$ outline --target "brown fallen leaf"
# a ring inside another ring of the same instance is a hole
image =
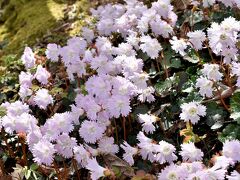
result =
[[[118,157],[112,154],[104,154],[106,155],[102,155],[103,159],[108,167],[112,168],[110,169],[118,168],[118,169],[121,173],[124,176],[128,177],[132,177],[136,174],[134,174],[134,169],[130,166],[129,165],[129,164]]]

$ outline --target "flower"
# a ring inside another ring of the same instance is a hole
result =
[[[161,164],[164,164],[166,162],[171,163],[176,160],[177,160],[177,156],[174,154],[176,150],[176,148],[171,144],[167,142],[162,140],[162,141],[159,142],[159,144],[154,146],[155,149],[153,150],[157,153],[156,160],[157,161]]]
[[[181,150],[183,151],[180,151],[180,155],[181,155],[183,160],[186,161],[192,162],[195,161],[201,161],[203,156],[203,152],[199,149],[195,147],[194,143],[190,142],[191,143],[181,144]]]
[[[42,134],[39,126],[35,125],[33,125],[33,127],[32,125],[30,129],[29,127],[29,130],[27,134],[27,142],[30,150],[33,151],[33,148],[35,144],[39,142],[42,138]]]
[[[195,180],[193,179],[207,180],[209,179],[208,172],[205,170],[200,170],[191,174],[187,177],[187,180]]]
[[[239,180],[240,178],[240,173],[238,173],[235,169],[232,173],[231,171],[231,175],[226,176],[228,180]]]
[[[147,36],[142,36],[140,39],[141,43],[140,48],[142,51],[147,53],[147,55],[153,59],[157,58],[159,53],[162,49],[161,45],[160,44],[157,39],[155,39],[151,38],[148,34]]]
[[[33,75],[31,73],[27,72],[24,72],[22,70],[19,76],[19,81],[20,85],[25,87],[28,88],[32,86]]]
[[[205,41],[206,37],[205,33],[202,31],[198,30],[193,32],[188,32],[187,35],[189,38],[189,40],[196,50],[201,50],[202,48],[202,43]]]
[[[182,39],[177,39],[177,38],[175,35],[172,39],[172,40],[169,41],[172,46],[171,46],[173,50],[177,52],[178,53],[183,56],[186,55],[185,49],[187,48],[187,43]]]
[[[156,35],[160,35],[164,37],[165,38],[169,38],[169,35],[173,33],[173,29],[172,26],[165,21],[161,20],[161,17],[157,15],[155,19],[151,21],[150,20],[150,25],[152,30]]]
[[[98,180],[100,177],[104,177],[105,176],[104,173],[107,169],[102,167],[103,166],[100,166],[96,160],[96,158],[91,158],[93,159],[89,159],[86,168],[87,169],[91,172],[91,176],[92,180]]]
[[[113,68],[112,65],[111,61],[109,61],[108,57],[104,55],[100,54],[99,56],[94,57],[90,63],[91,64],[91,68],[97,70],[98,74],[106,74],[112,71]]]
[[[97,122],[85,120],[82,124],[80,130],[79,128],[79,133],[82,138],[83,138],[85,142],[90,143],[94,143],[98,140],[101,139],[105,130],[105,129],[101,127],[103,126],[99,126],[99,124]]]
[[[145,102],[146,101],[150,103],[156,100],[155,99],[155,98],[153,94],[155,91],[156,90],[152,87],[148,87],[145,89],[138,90],[138,94],[139,94],[138,98],[141,102]]]
[[[193,101],[193,102],[188,103],[184,103],[181,105],[182,113],[180,114],[180,118],[184,120],[185,121],[189,121],[194,124],[198,122],[200,120],[200,116],[205,116],[206,114],[206,107],[198,103]]]
[[[58,143],[53,147],[56,149],[57,153],[61,155],[66,158],[71,158],[73,155],[73,148],[77,145],[76,141],[77,142],[75,138],[71,137],[69,137],[69,135],[65,133],[64,133],[60,135],[59,135],[56,142]]]
[[[155,130],[155,126],[152,124],[155,123],[157,119],[156,116],[151,115],[147,114],[139,114],[138,117],[139,122],[142,123],[143,128],[141,129],[147,133],[153,133]]]
[[[232,158],[233,161],[238,162],[240,161],[240,150],[239,152],[240,146],[240,141],[238,140],[226,140],[223,145],[222,153],[225,157]]]
[[[140,131],[137,136],[137,140],[140,142],[137,144],[140,149],[140,151],[139,149],[140,154],[144,160],[148,159],[149,160],[152,162],[154,162],[156,159],[155,154],[153,152],[155,149],[155,144],[153,144],[151,139],[145,136],[143,132]]]
[[[214,83],[210,80],[205,77],[201,77],[196,80],[197,81],[196,83],[196,87],[200,88],[200,91],[199,92],[202,96],[211,97],[213,96],[213,85]]]
[[[21,98],[22,99],[23,99],[28,96],[32,95],[33,91],[30,89],[24,86],[20,86],[19,92],[18,93]]]
[[[185,170],[185,169],[180,166],[174,165],[176,164],[172,164],[164,168],[161,172],[161,173],[158,174],[158,180],[182,180],[186,178],[187,174]]]
[[[41,129],[44,136],[44,138],[48,139],[49,140],[56,140],[60,133],[68,133],[72,131],[74,127],[73,126],[72,120],[70,115],[69,112],[64,112],[66,113],[55,113],[51,118],[47,119],[46,123],[41,127],[43,129]]]
[[[90,29],[86,27],[83,27],[82,30],[82,36],[88,41],[86,42],[91,42],[94,38],[94,34],[93,30]]]
[[[218,156],[214,158],[215,162],[214,166],[217,167],[221,168],[226,169],[231,165],[234,165],[235,164],[232,158],[230,158],[223,156]]]
[[[37,121],[35,117],[25,112],[17,116],[15,116],[7,115],[2,117],[1,120],[2,121],[1,123],[4,128],[5,128],[6,132],[11,133],[13,133],[13,131],[22,132],[27,132],[31,126],[31,125],[35,124],[36,126],[37,122]]]
[[[205,170],[207,172],[208,176],[208,178],[213,179],[221,180],[225,180],[225,175],[227,171],[228,170],[220,168],[218,167],[214,166],[210,168]]]
[[[89,159],[90,159],[90,153],[82,146],[84,145],[78,145],[80,146],[76,146],[73,148],[74,156],[77,161],[82,167],[86,167],[87,164]]]
[[[223,74],[219,72],[219,65],[217,64],[205,64],[203,65],[204,67],[201,71],[203,74],[204,75],[209,79],[214,81],[218,81],[222,79]]]
[[[5,107],[7,110],[7,115],[11,116],[13,117],[18,116],[24,113],[28,113],[30,111],[29,106],[25,103],[20,101],[16,101],[12,103],[10,103],[4,104],[7,106],[1,105],[1,106]]]
[[[188,174],[191,174],[201,170],[203,170],[204,166],[202,162],[197,161],[195,162],[190,163],[184,162],[186,163],[181,163],[181,166],[187,170]]]
[[[203,0],[203,7],[205,7],[205,8],[210,6],[214,4],[216,1],[217,0]]]
[[[27,69],[34,67],[36,59],[35,60],[34,54],[31,48],[29,47],[25,47],[23,55],[22,54],[21,59],[23,63]]]
[[[98,149],[101,153],[112,154],[116,154],[119,150],[119,149],[118,145],[114,144],[114,138],[112,137],[104,137],[100,139],[98,143]]]
[[[41,84],[46,85],[48,82],[48,78],[50,77],[50,73],[44,68],[43,69],[42,65],[38,65],[37,68],[37,70],[34,76]]]
[[[48,90],[43,88],[44,89],[39,89],[36,93],[36,95],[34,97],[34,101],[37,106],[39,106],[39,108],[44,109],[46,109],[48,105],[53,103],[53,97],[50,95]]]
[[[132,166],[134,163],[134,161],[133,156],[137,154],[138,150],[137,148],[132,147],[125,141],[124,140],[123,144],[120,145],[120,146],[125,152],[123,155],[123,159],[127,162]]]
[[[32,152],[34,157],[34,161],[40,165],[45,164],[50,166],[53,161],[53,156],[56,151],[53,144],[46,140],[43,139],[41,140],[33,146],[33,150]]]
[[[59,58],[60,52],[59,53],[60,49],[60,46],[54,43],[51,43],[47,45],[47,48],[45,52],[47,58],[54,62],[57,62]]]
[[[87,46],[87,43],[83,38],[79,37],[73,37],[69,39],[68,39],[67,43],[68,47],[74,49],[74,50],[76,54],[77,52],[78,56],[83,55]],[[72,52],[74,51],[69,51]],[[71,57],[71,54],[70,55]]]
[[[126,116],[130,113],[128,112],[131,112],[130,101],[128,97],[119,95],[114,95],[109,98],[107,103],[107,107],[111,115],[112,116],[116,118],[118,118],[121,114],[122,116]]]

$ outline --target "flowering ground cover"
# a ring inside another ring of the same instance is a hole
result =
[[[110,3],[91,10],[91,17],[87,26],[82,28],[78,36],[69,38],[65,44],[51,43],[44,47],[36,49],[26,47],[20,59],[14,62],[11,56],[6,59],[7,65],[5,73],[1,78],[1,104],[0,108],[1,144],[0,176],[6,179],[85,179],[180,180],[239,180],[240,142],[240,71],[239,54],[240,44],[239,37],[240,25],[239,16],[240,0],[172,1],[168,0],[148,1],[127,0],[122,3]]]

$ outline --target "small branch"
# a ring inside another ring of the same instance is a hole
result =
[[[117,127],[116,121],[115,118],[113,119],[115,128],[116,140],[117,144],[119,144],[118,132]]]
[[[126,142],[127,137],[126,132],[126,120],[124,116],[122,116],[123,129],[124,133],[124,139]]]
[[[73,166],[76,172],[78,179],[78,180],[82,179],[80,177],[80,174],[77,167],[77,161],[74,159],[72,159]]]

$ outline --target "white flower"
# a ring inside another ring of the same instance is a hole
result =
[[[50,73],[44,68],[43,69],[42,65],[38,65],[37,68],[37,70],[34,76],[41,84],[46,85],[48,82],[48,78],[50,77]]]
[[[172,40],[169,41],[172,46],[171,46],[173,50],[177,52],[178,53],[183,56],[186,55],[185,49],[187,48],[187,43],[183,40],[185,39],[177,39],[177,38],[175,35],[172,39]]]
[[[205,33],[202,31],[198,30],[193,32],[188,32],[187,35],[189,37],[189,41],[191,42],[195,49],[199,50],[202,49],[202,43],[205,41],[206,37]]]
[[[104,173],[107,169],[102,167],[103,166],[100,166],[96,160],[96,158],[91,158],[93,159],[89,159],[86,168],[87,169],[91,172],[91,176],[92,180],[98,180],[100,177],[104,177],[105,176]]]
[[[34,157],[34,161],[38,163],[39,165],[44,164],[45,164],[50,166],[53,161],[53,156],[56,151],[54,148],[54,145],[48,141],[47,141],[44,139],[41,140],[33,146],[33,150],[32,152]]]
[[[234,165],[235,163],[232,158],[230,158],[223,156],[217,156],[217,157],[213,159],[215,159],[215,163],[214,166],[217,167],[221,168],[226,169],[231,165]]]
[[[139,114],[138,117],[139,122],[142,123],[142,127],[144,127],[141,129],[147,133],[153,133],[155,130],[155,126],[152,124],[155,123],[157,119],[156,116],[147,114]]]
[[[39,106],[39,108],[44,109],[46,109],[48,105],[53,103],[53,99],[51,95],[49,94],[47,89],[39,89],[36,93],[36,94],[33,99],[34,99],[35,104]]]
[[[57,62],[59,58],[59,54],[60,46],[54,43],[52,45],[51,43],[47,45],[47,48],[45,53],[47,58],[54,62]]]
[[[140,48],[142,51],[147,53],[147,55],[153,59],[157,58],[159,53],[162,49],[161,45],[160,44],[157,39],[155,39],[151,38],[148,34],[148,36],[142,36],[140,40],[142,44],[141,43]]]
[[[58,143],[55,145],[55,149],[58,151],[56,152],[66,158],[71,158],[73,155],[73,147],[74,147],[78,144],[75,142],[77,142],[75,138],[71,137],[66,133],[62,133],[64,134],[59,135],[56,142]]]
[[[139,140],[138,146],[140,149],[139,151],[141,155],[144,160],[148,159],[149,160],[152,162],[154,162],[156,159],[155,155],[153,153],[155,145],[156,144],[153,144],[151,139],[145,136],[143,132],[139,132],[137,136],[138,142]]]
[[[132,166],[134,163],[134,161],[133,156],[137,154],[138,150],[137,148],[132,147],[125,141],[124,140],[123,144],[120,145],[121,148],[124,149],[125,153],[123,155],[123,159],[127,162]]]
[[[208,178],[211,179],[221,180],[225,180],[225,175],[227,171],[228,170],[220,168],[218,167],[214,166],[208,169],[206,169],[207,175],[208,173]]]
[[[206,107],[196,102],[191,102],[189,103],[184,103],[181,105],[182,113],[180,114],[180,118],[184,120],[185,121],[190,121],[194,124],[196,123],[200,120],[200,116],[205,116],[206,114]]]
[[[82,30],[82,36],[88,41],[86,42],[91,42],[94,38],[94,34],[93,30],[90,29],[86,27],[83,27]]]
[[[85,120],[82,124],[80,129],[79,130],[80,135],[84,140],[85,142],[90,143],[95,143],[98,139],[102,139],[100,138],[102,137],[105,130],[105,129],[96,122],[92,121]]]
[[[35,60],[35,56],[31,48],[29,47],[25,47],[23,55],[22,54],[21,59],[23,63],[27,69],[34,67],[36,59]]]
[[[90,159],[90,153],[82,146],[84,145],[78,145],[80,146],[76,146],[73,148],[74,156],[77,161],[82,167],[86,167],[87,164],[89,159]]]
[[[203,7],[208,7],[212,5],[217,1],[215,0],[203,0]]]
[[[239,152],[240,146],[240,141],[238,140],[232,140],[230,141],[228,140],[224,142],[223,147],[222,154],[227,157],[230,158],[232,158],[235,162],[239,162],[240,160],[240,150]]]
[[[207,78],[214,81],[218,81],[222,79],[223,74],[219,72],[219,65],[217,64],[204,64],[204,68],[201,71]]]
[[[231,175],[227,176],[228,180],[239,180],[240,178],[240,173],[238,173],[235,169],[232,173],[231,171]]]
[[[184,161],[191,161],[189,162],[197,161],[201,161],[203,156],[203,152],[194,145],[194,143],[190,142],[191,143],[181,144],[181,150],[183,151],[180,151],[180,155],[181,155]]]
[[[212,97],[213,93],[212,94],[213,90],[213,83],[210,79],[209,81],[206,77],[201,77],[199,78],[198,78],[196,83],[196,87],[200,88],[200,89],[199,93],[203,96],[210,97]]]
[[[152,87],[148,87],[145,89],[138,90],[139,95],[138,98],[141,102],[145,102],[146,101],[150,103],[151,102],[155,101],[155,98],[153,94],[155,91],[156,90]]]
[[[158,145],[155,145],[155,151],[157,154],[156,161],[157,161],[161,164],[165,163],[166,162],[171,163],[176,160],[177,160],[177,156],[174,154],[176,150],[176,148],[171,144],[167,142],[162,140],[163,141],[160,141]]]
[[[116,154],[119,150],[119,149],[118,145],[114,144],[114,138],[112,137],[104,137],[100,139],[98,143],[99,146],[98,149],[101,153],[112,154]]]

